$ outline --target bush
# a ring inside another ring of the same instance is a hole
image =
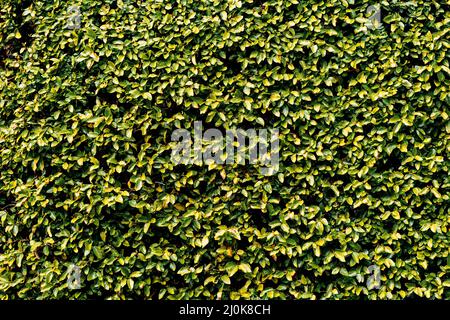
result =
[[[356,299],[422,297],[448,299],[449,203],[450,125],[449,4],[442,1],[381,2],[381,26],[368,26],[367,1],[340,0],[326,1],[273,0],[87,1],[2,0],[0,13],[0,298],[217,299]],[[256,165],[174,165],[171,160],[171,134],[178,128],[192,129],[194,121],[202,121],[205,128],[280,128],[280,167],[275,175],[263,176]],[[79,269],[82,285],[73,289],[70,280]],[[78,5],[82,18],[77,20],[70,5]]]

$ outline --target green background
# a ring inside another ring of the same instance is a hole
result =
[[[196,1],[192,0],[126,1],[20,1],[0,0],[0,299],[102,298],[108,299],[354,299],[448,298],[449,202],[450,103],[449,58],[450,13],[448,1],[381,1],[382,23],[378,29],[367,29],[367,7],[375,2],[342,0],[318,1]],[[280,128],[280,169],[274,176],[262,176],[257,165],[174,166],[170,160],[172,132],[178,128],[192,129],[193,121],[203,121],[204,128]],[[68,29],[69,5],[78,5],[82,15],[80,29]],[[81,287],[75,291],[68,288],[71,265],[81,269]],[[366,285],[373,268],[380,268],[380,287]]]

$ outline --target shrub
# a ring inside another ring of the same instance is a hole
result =
[[[183,299],[357,299],[421,297],[448,298],[449,204],[450,125],[449,118],[449,2],[440,1],[381,2],[381,26],[367,27],[369,1],[230,0],[130,1],[97,0],[61,1],[1,0],[0,13],[0,299],[34,298]],[[257,165],[174,165],[171,161],[171,133],[178,128],[192,129],[194,121],[202,121],[206,128],[280,128],[280,166],[276,175],[262,176]],[[69,287],[75,266],[81,273],[81,287]],[[374,271],[380,270],[379,287],[366,280],[376,278]],[[81,17],[78,27],[73,7],[78,4]]]

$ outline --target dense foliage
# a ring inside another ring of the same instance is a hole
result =
[[[450,4],[447,0],[381,1],[382,22],[379,28],[367,28],[367,7],[375,2],[347,0],[250,0],[78,0],[0,0],[0,299],[34,298],[193,299],[305,298],[310,299],[400,298],[411,297],[448,298],[449,209],[450,95],[449,66]],[[263,176],[254,165],[175,165],[170,161],[172,132],[178,128],[192,128],[194,120],[216,128],[280,128],[280,170],[273,176]],[[67,28],[71,5],[80,6],[81,28]],[[72,265],[81,269],[81,288],[67,288]],[[366,285],[374,266],[381,270],[380,287]]]

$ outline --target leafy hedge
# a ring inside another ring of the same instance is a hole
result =
[[[202,299],[299,299],[403,298],[408,297],[449,298],[449,237],[450,67],[449,63],[450,7],[449,1],[381,1],[382,23],[378,29],[367,28],[367,7],[375,2],[347,0],[302,1],[298,0],[172,0],[96,0],[63,1],[0,0],[0,299],[34,298]],[[222,128],[280,128],[280,169],[276,175],[262,176],[255,165],[173,165],[170,160],[171,134],[177,128],[192,128],[194,121],[203,121],[204,126]],[[80,6],[81,28],[67,29],[70,5]],[[81,269],[81,289],[71,291],[67,282],[73,264]],[[380,288],[366,286],[373,266],[381,268]]]

